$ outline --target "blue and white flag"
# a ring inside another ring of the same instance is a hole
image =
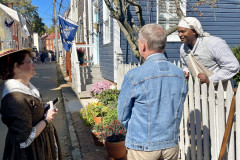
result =
[[[78,26],[79,25],[74,24],[74,23],[67,20],[60,16],[59,17],[59,21],[60,33],[63,46],[63,47],[66,51],[70,51],[68,50],[70,49],[72,44],[70,43],[73,41],[76,34],[76,33]]]

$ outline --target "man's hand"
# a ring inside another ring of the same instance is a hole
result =
[[[209,80],[208,76],[204,73],[199,73],[197,77],[198,77],[201,83],[206,83],[208,85],[210,81]]]

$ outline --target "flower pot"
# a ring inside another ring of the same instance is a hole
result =
[[[94,120],[95,124],[98,124],[103,122],[103,117],[94,117]]]
[[[96,136],[100,135],[101,132],[91,132],[94,142],[95,146],[102,146],[103,144],[103,142],[98,141],[102,138]]]
[[[127,149],[126,151],[125,141],[119,142],[109,142],[105,141],[105,147],[108,153],[108,156],[111,158],[119,159],[125,157],[126,155],[126,153]]]

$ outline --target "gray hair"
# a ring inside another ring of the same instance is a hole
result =
[[[146,42],[149,50],[164,51],[165,47],[166,47],[166,43],[167,39],[166,32],[163,27],[159,24],[147,24],[142,27],[139,32],[139,39]]]

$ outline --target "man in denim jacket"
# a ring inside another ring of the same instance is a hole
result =
[[[179,151],[178,144],[178,137],[180,121],[181,120],[183,104],[187,93],[187,86],[184,73],[181,69],[170,62],[167,59],[164,55],[164,51],[166,44],[166,33],[160,24],[147,24],[140,30],[138,42],[140,55],[145,59],[145,64],[131,70],[125,75],[118,101],[118,105],[117,110],[119,121],[123,124],[127,131],[125,144],[128,149],[128,160],[149,160],[166,159],[177,160]]]

